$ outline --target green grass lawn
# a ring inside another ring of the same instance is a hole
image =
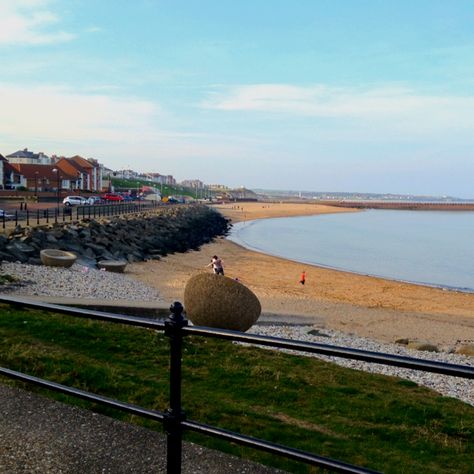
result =
[[[111,178],[112,184],[115,189],[124,190],[133,190],[141,188],[143,186],[148,186],[153,187],[159,190],[163,197],[172,195],[177,196],[185,195],[193,197],[197,197],[195,189],[184,187],[177,185],[162,185],[153,181],[132,179],[126,179],[118,177],[113,177],[115,178]]]
[[[378,470],[393,473],[474,473],[474,451],[473,444],[474,408],[456,400],[448,398],[408,381],[346,369],[313,358],[294,356],[275,351],[236,345],[229,342],[188,336],[185,340],[183,356],[183,403],[188,419],[205,423]],[[168,342],[164,334],[149,330],[83,320],[65,316],[0,306],[0,365],[9,368],[154,409],[163,410],[168,407]],[[280,458],[194,434],[186,434],[187,439],[293,472],[319,472],[315,469]],[[160,424],[56,394],[53,397],[161,431]],[[14,383],[2,377],[3,383]]]

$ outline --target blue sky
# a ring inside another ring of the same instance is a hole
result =
[[[165,0],[101,0],[0,0],[0,153],[5,155],[24,147],[45,153],[94,157],[113,169],[128,168],[174,175],[178,180],[198,178],[205,182],[259,188],[329,191],[378,192],[447,195],[474,198],[474,1],[403,0],[388,2],[380,0]]]

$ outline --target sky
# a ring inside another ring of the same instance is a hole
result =
[[[172,174],[177,180],[200,179],[207,184],[302,191],[396,193],[474,198],[474,2],[470,0],[398,0],[394,2],[379,0],[103,0],[0,0],[0,153],[6,155],[23,148],[52,155],[95,157],[108,168]]]

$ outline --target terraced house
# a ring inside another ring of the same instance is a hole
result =
[[[77,155],[71,158],[59,158],[55,164],[61,171],[69,175],[75,176],[77,181],[77,189],[95,192],[101,192],[103,189],[103,172],[104,166],[100,164],[97,160],[91,159],[86,159]]]
[[[0,154],[0,183],[3,189],[15,189],[23,187],[31,191],[50,191],[60,189],[67,189],[80,191],[101,192],[103,188],[103,174],[104,166],[92,158],[86,159],[77,155],[70,158],[60,157],[54,155],[50,157],[41,152],[36,154],[26,148],[10,154],[4,157]]]

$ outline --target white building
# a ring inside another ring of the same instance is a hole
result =
[[[17,151],[12,154],[5,156],[9,163],[16,164],[34,164],[51,165],[51,159],[42,152],[34,153],[25,148],[25,149]]]

